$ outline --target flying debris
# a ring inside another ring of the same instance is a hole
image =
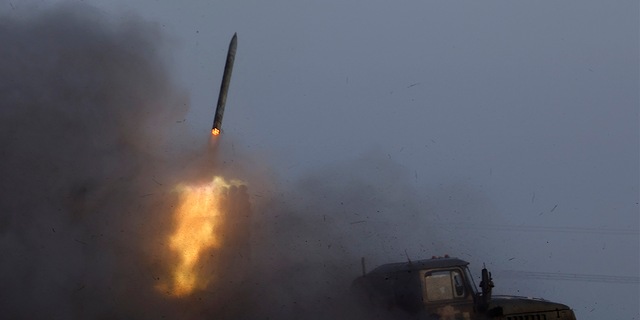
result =
[[[229,46],[225,67],[218,100],[215,116],[212,129],[212,134],[215,136],[219,135],[220,133],[228,90],[236,52],[237,44],[237,33],[234,33],[234,35]]]

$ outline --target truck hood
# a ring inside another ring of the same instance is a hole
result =
[[[570,308],[566,305],[549,301],[542,299],[528,297],[510,296],[498,295],[491,298],[490,310],[501,306],[504,315],[524,313],[530,313],[547,312],[559,310],[570,310]]]

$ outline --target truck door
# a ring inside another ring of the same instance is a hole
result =
[[[421,270],[420,275],[422,282],[422,299],[427,313],[436,319],[445,320],[467,320],[474,319],[473,304],[473,298],[467,285],[462,270],[455,269],[449,270]]]

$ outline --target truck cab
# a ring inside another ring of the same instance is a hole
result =
[[[410,314],[419,319],[439,319],[443,320],[466,319],[542,320],[575,320],[575,315],[568,306],[540,299],[509,296],[491,296],[493,284],[490,273],[485,268],[482,272],[481,290],[478,291],[468,267],[469,263],[457,258],[435,257],[431,259],[394,263],[382,265],[354,280],[352,287],[365,303],[382,312],[392,312],[396,310]]]

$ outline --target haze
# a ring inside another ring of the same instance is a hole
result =
[[[248,183],[253,209],[264,229],[273,229],[274,203],[282,199],[284,211],[296,212],[300,221],[290,224],[322,239],[349,237],[339,243],[352,243],[345,255],[313,251],[290,236],[280,250],[301,250],[318,261],[340,261],[339,268],[347,268],[346,257],[354,259],[340,279],[347,283],[360,272],[359,257],[366,256],[368,267],[407,259],[422,259],[447,254],[468,260],[476,277],[483,263],[494,273],[495,293],[540,297],[569,305],[580,319],[638,319],[640,295],[638,281],[640,264],[639,223],[639,6],[637,1],[342,1],[315,2],[287,1],[138,1],[134,2],[88,1],[97,15],[111,23],[133,18],[150,22],[163,40],[157,57],[177,89],[166,96],[190,107],[162,115],[167,135],[166,146],[153,146],[173,154],[194,154],[207,144],[228,44],[235,31],[238,35],[238,49],[224,118],[220,154],[227,167]],[[0,2],[2,16],[27,21],[32,13],[52,8],[58,4]],[[590,275],[587,280],[533,279],[526,272]],[[311,226],[326,214],[339,212],[329,228]],[[261,180],[252,191],[252,176]],[[616,277],[629,277],[621,284]]]

